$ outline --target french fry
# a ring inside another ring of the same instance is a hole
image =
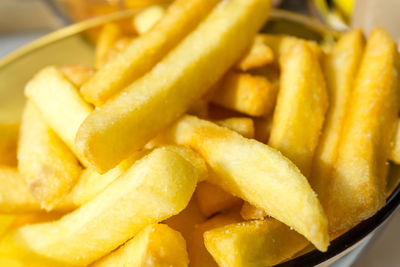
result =
[[[204,21],[155,67],[147,74],[90,115],[81,126],[76,139],[77,148],[99,172],[107,171],[136,150],[139,150],[162,129],[177,119],[188,109],[190,105],[202,96],[212,84],[216,82],[231,65],[236,61],[246,48],[251,40],[267,18],[270,5],[270,0],[251,0],[247,1],[233,0],[219,4]],[[204,4],[211,1],[200,1]]]
[[[145,9],[139,13],[135,15],[132,21],[132,25],[136,32],[140,35],[141,35],[149,31],[161,18],[164,14],[166,9],[161,6],[157,5],[153,5]]]
[[[364,48],[364,39],[361,30],[352,30],[342,36],[334,46],[332,52],[324,59],[324,71],[330,103],[327,113],[324,125],[314,157],[313,162],[312,173],[310,179],[311,185],[318,195],[323,206],[324,204],[325,192],[328,188],[328,184],[333,166],[334,166],[340,140],[341,132],[347,112],[354,83],[354,78],[357,74],[362,55]]]
[[[55,222],[23,226],[7,234],[0,242],[0,253],[5,252],[11,256],[15,255],[23,257],[32,255],[65,264],[84,266],[104,256],[134,236],[148,224],[159,222],[182,211],[188,203],[194,191],[199,172],[191,163],[183,158],[177,153],[166,148],[159,148],[135,163],[128,171],[93,199],[76,210]],[[54,245],[63,244],[62,248]]]
[[[320,250],[325,251],[328,245],[328,227],[325,215],[319,202],[307,181],[294,164],[284,157],[276,150],[254,140],[245,138],[230,130],[210,122],[186,115],[167,130],[161,133],[162,138],[178,144],[189,146],[203,156],[211,170],[218,175],[209,175],[207,181],[219,186],[224,190],[247,201],[252,204],[265,210],[267,214],[283,222],[303,235],[309,240]]]
[[[41,207],[39,203],[33,196],[30,191],[30,190],[25,181],[25,179],[15,168],[4,166],[0,166],[0,213],[13,214],[18,214],[30,212],[37,212],[41,211]],[[67,197],[55,207],[55,211],[66,211],[71,210],[75,207]]]
[[[274,219],[270,218],[268,219],[251,221],[228,225],[207,231],[204,235],[205,246],[220,267],[263,266],[272,266],[291,258],[296,253],[308,245],[308,241],[302,236],[289,228],[289,227]]]
[[[203,234],[207,231],[215,228],[224,226],[228,224],[236,223],[241,221],[241,218],[238,212],[230,212],[230,213],[218,215],[196,226],[187,243],[188,245],[188,251],[190,262],[190,266],[195,267],[217,267],[217,264],[209,253],[206,249],[204,242]]]
[[[272,50],[269,46],[265,44],[263,36],[256,36],[249,50],[245,55],[234,67],[239,70],[244,71],[255,68],[264,66],[274,61],[274,55]]]
[[[188,266],[189,262],[185,241],[180,233],[170,228],[164,224],[152,224],[140,231],[137,236],[128,241],[124,245],[98,261],[90,265],[91,267],[130,266],[166,266],[183,267]]]
[[[107,61],[107,53],[108,51],[113,45],[122,35],[122,31],[119,25],[115,23],[111,22],[109,22],[103,26],[100,32],[97,43],[95,51],[95,65],[97,69],[100,69]]]
[[[254,127],[254,123],[252,119],[251,118],[243,117],[232,117],[234,118],[230,118],[222,120],[216,121],[217,124],[228,128],[238,133],[247,138],[254,138],[255,131]]]
[[[138,37],[128,46],[126,50],[111,61],[95,74],[92,79],[82,86],[81,91],[85,99],[89,102],[99,106],[105,103],[108,98],[117,93],[150,70],[172,49],[190,32],[191,32],[220,0],[211,0],[207,1],[199,0],[190,1],[184,0],[179,0],[170,5],[162,19],[148,33]]]
[[[272,128],[273,117],[272,115],[265,118],[255,118],[254,121],[255,134],[254,138],[259,141],[263,143],[267,144],[270,137],[271,130]]]
[[[393,142],[393,144],[390,155],[389,154],[389,159],[395,163],[399,165],[400,163],[400,124],[398,121],[398,126],[396,132]]]
[[[265,218],[265,217],[269,215],[262,209],[256,207],[245,201],[240,211],[240,214],[244,220],[252,220],[257,219],[261,220]]]
[[[80,87],[88,80],[94,75],[95,71],[93,67],[82,65],[77,64],[75,65],[65,65],[60,67],[60,71],[77,87],[79,88]]]
[[[32,194],[39,202],[44,209],[51,210],[67,195],[80,176],[81,170],[80,164],[71,151],[44,121],[40,113],[32,103],[28,102],[25,107],[22,120],[18,148],[18,169],[23,176]]]
[[[178,214],[167,219],[165,222],[168,226],[177,231],[181,233],[185,240],[187,241],[190,236],[194,230],[196,225],[202,223],[206,220],[205,216],[202,214],[197,204],[196,198],[194,196],[191,200],[185,209]]]
[[[11,124],[0,123],[0,165],[17,166],[17,158],[16,154],[17,148],[17,143],[19,132],[19,123],[9,123]]]
[[[258,37],[259,38],[263,40],[263,42],[271,48],[274,54],[276,59],[279,59],[289,51],[295,43],[296,44],[301,39],[293,36],[285,35],[263,34],[259,34]],[[316,42],[312,41],[306,41],[308,47],[312,50],[313,54],[318,58],[316,59],[321,59],[323,54],[323,52],[321,48]]]
[[[341,135],[341,139],[333,172],[328,186],[327,199],[325,210],[329,219],[329,228],[331,233],[340,232],[350,228],[376,213],[376,211],[385,204],[386,162],[390,154],[391,144],[397,127],[398,119],[397,115],[399,99],[398,78],[398,63],[399,57],[396,44],[384,30],[378,28],[372,31],[368,39],[367,43],[355,84]]]
[[[28,225],[46,222],[54,221],[59,219],[67,213],[64,211],[54,211],[50,212],[38,211],[36,212],[25,213],[13,215],[15,218],[9,226],[9,230],[11,229],[15,229],[25,225]]]
[[[277,88],[264,77],[251,75],[250,74],[242,73],[228,72],[223,79],[221,88],[216,91],[212,100],[213,103],[220,105],[226,108],[234,110],[252,116],[268,116],[273,110],[277,93]]]
[[[281,73],[280,88],[274,113],[270,137],[268,144],[279,151],[284,155],[295,163],[306,177],[309,177],[313,157],[319,138],[328,104],[327,92],[323,75],[317,58],[304,41],[297,41],[281,60]]]
[[[199,208],[204,216],[208,217],[216,213],[241,205],[243,201],[241,199],[234,196],[215,185],[211,184],[207,182],[198,183],[195,193],[197,201]],[[215,175],[214,173],[209,175]]]
[[[75,145],[75,136],[83,120],[92,112],[93,108],[82,99],[78,91],[73,84],[69,82],[57,68],[51,66],[43,69],[28,83],[25,89],[25,94],[35,105],[40,111],[43,117],[48,124],[78,157],[83,164],[87,162],[78,154]]]
[[[15,220],[17,216],[13,214],[0,214],[0,237],[6,232],[13,223]]]

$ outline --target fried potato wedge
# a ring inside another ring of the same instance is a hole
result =
[[[270,137],[268,144],[279,151],[284,155],[295,163],[306,177],[310,175],[313,157],[319,138],[328,106],[328,100],[324,77],[321,70],[317,57],[304,41],[297,41],[281,60],[281,75],[280,86],[275,109]]]
[[[27,85],[25,89],[25,94],[40,111],[43,117],[48,124],[79,158],[84,165],[86,161],[78,154],[75,145],[75,136],[80,126],[86,117],[92,112],[93,108],[83,100],[75,86],[55,67],[51,66],[45,68],[38,73],[34,77]]]
[[[140,35],[141,35],[149,31],[162,17],[165,13],[165,8],[159,5],[154,5],[147,8],[135,15],[132,21],[132,25],[135,31]]]
[[[194,230],[196,225],[205,222],[206,218],[201,212],[197,204],[196,198],[194,196],[191,200],[185,209],[178,214],[167,219],[165,222],[168,226],[177,231],[181,233],[185,240],[187,241],[189,237]]]
[[[365,40],[360,30],[352,30],[342,36],[334,46],[331,53],[324,59],[324,71],[329,99],[330,104],[327,112],[324,125],[314,157],[311,177],[309,179],[312,186],[318,195],[321,202],[324,205],[325,190],[328,190],[328,182],[336,157],[340,141],[341,132],[347,112],[354,84],[354,78],[357,74],[363,53]]]
[[[218,266],[210,254],[206,249],[204,242],[203,234],[207,231],[215,228],[224,226],[230,224],[241,222],[241,218],[237,211],[233,211],[228,213],[218,215],[196,226],[195,229],[189,238],[187,243],[188,247],[188,251],[190,262],[190,266],[195,267],[216,267]]]
[[[127,157],[136,150],[139,150],[162,129],[177,119],[188,109],[190,105],[200,98],[212,84],[216,82],[240,56],[244,51],[267,18],[270,5],[270,0],[233,0],[219,4],[204,21],[155,67],[147,74],[90,115],[82,125],[76,139],[76,144],[79,150],[99,172],[105,172]],[[210,1],[200,1],[204,4]]]
[[[294,44],[303,39],[301,39],[293,36],[285,35],[264,34],[260,34],[259,33],[258,38],[262,39],[263,42],[271,48],[274,54],[276,59],[278,60],[290,50]],[[321,59],[323,54],[323,52],[321,48],[316,42],[312,41],[306,41],[308,47],[312,50],[313,54],[318,58],[316,59]]]
[[[233,118],[229,118],[222,120],[216,121],[217,124],[228,128],[238,133],[247,138],[254,138],[254,136],[255,132],[253,119],[246,117],[231,117]]]
[[[399,74],[398,63],[399,57],[396,44],[384,30],[377,28],[370,33],[355,84],[341,135],[340,145],[327,193],[328,198],[325,209],[329,220],[329,228],[332,233],[347,230],[376,213],[385,203],[386,171],[386,162],[390,155],[391,143],[394,137],[398,121],[397,117],[399,98]]]
[[[328,238],[328,229],[327,220],[319,202],[307,181],[295,165],[273,148],[251,139],[247,139],[228,129],[215,124],[192,116],[186,115],[167,130],[160,134],[163,139],[193,148],[205,159],[209,166],[217,175],[210,175],[207,181],[219,186],[224,190],[247,201],[252,204],[265,210],[267,214],[283,222],[305,236],[320,250],[325,251],[329,243]]]
[[[236,197],[225,191],[216,185],[206,182],[198,183],[195,193],[198,205],[201,211],[204,216],[208,217],[218,212],[227,210],[236,206],[240,206],[243,202],[240,198]],[[217,175],[212,173],[209,175]]]
[[[109,22],[104,25],[101,30],[98,39],[95,51],[95,65],[97,69],[100,69],[107,61],[107,53],[113,45],[122,35],[122,30],[118,24],[117,23]]]
[[[0,123],[0,165],[15,166],[17,165],[17,155],[16,157],[17,149],[17,142],[19,134],[19,123],[12,123],[8,124]]]
[[[256,207],[245,201],[240,211],[240,214],[244,220],[252,220],[257,219],[261,220],[265,218],[265,217],[269,215],[262,209]]]
[[[28,186],[32,194],[38,201],[45,210],[52,210],[58,203],[62,201],[72,188],[80,176],[82,169],[78,161],[71,150],[62,141],[43,119],[41,114],[29,100],[24,109],[20,132],[18,147],[18,170],[23,175]]]
[[[60,71],[77,87],[79,88],[80,87],[94,75],[95,71],[96,70],[92,67],[83,65],[75,64],[77,65],[65,65],[60,67]]]
[[[162,18],[149,32],[133,40],[126,50],[100,69],[87,83],[83,85],[81,91],[85,99],[89,102],[99,106],[105,103],[108,98],[117,93],[150,70],[173,48],[189,33],[190,33],[220,0],[211,0],[207,1],[199,0],[190,1],[184,0],[179,0],[171,4]]]
[[[274,60],[274,54],[272,50],[269,46],[265,44],[263,36],[257,35],[254,40],[249,50],[245,55],[234,67],[239,70],[244,71],[255,68],[261,67],[273,62]]]
[[[104,256],[134,236],[148,224],[159,222],[178,213],[186,207],[194,191],[199,173],[193,165],[175,152],[166,148],[159,148],[138,161],[118,179],[108,186],[105,190],[83,206],[54,222],[24,226],[9,233],[0,241],[0,252],[7,251],[8,255],[33,255],[65,264],[84,266]],[[54,244],[63,244],[62,247]]]
[[[242,73],[229,72],[229,73],[225,75],[221,83],[221,87],[215,92],[211,102],[226,108],[234,110],[252,116],[268,116],[272,111],[274,107],[278,88],[268,81],[265,77]]]
[[[172,266],[177,267],[186,267],[189,263],[188,254],[186,250],[186,244],[181,234],[164,224],[151,224],[139,232],[135,237],[128,241],[122,246],[108,255],[96,262],[90,265],[92,267],[105,267],[138,266],[147,266],[168,267]]]
[[[308,245],[308,241],[302,236],[289,228],[289,227],[274,219],[271,218],[263,220],[258,220],[228,225],[210,230],[204,233],[204,237],[205,245],[207,249],[211,254],[220,267],[240,267],[272,266],[291,258],[296,253]]]

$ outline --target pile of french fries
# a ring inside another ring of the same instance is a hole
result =
[[[352,30],[342,35],[335,44],[323,49],[319,44],[292,36],[258,33],[266,22],[271,2],[266,0],[177,0],[168,7],[152,6],[132,17],[129,33],[117,22],[105,24],[97,39],[94,67],[77,65],[49,66],[39,71],[25,87],[27,101],[20,124],[0,124],[0,266],[272,266],[298,255],[312,247],[325,252],[331,240],[373,215],[385,204],[388,161],[400,164],[400,132],[398,123],[399,97],[399,56],[396,44],[383,29],[374,29],[366,42],[360,30]]]

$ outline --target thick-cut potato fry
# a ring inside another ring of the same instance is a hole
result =
[[[17,164],[17,158],[16,154],[17,150],[17,143],[19,132],[19,125],[18,123],[8,124],[0,123],[0,165],[16,166]]]
[[[273,117],[272,115],[265,118],[255,118],[254,121],[255,134],[254,138],[259,141],[263,143],[267,144],[270,137],[271,130],[272,128]]]
[[[394,137],[393,144],[389,158],[390,160],[397,164],[400,164],[400,122],[398,122],[398,125],[395,136]]]
[[[32,194],[39,202],[44,209],[51,210],[68,194],[78,179],[81,173],[81,167],[78,161],[72,152],[62,141],[43,119],[40,113],[32,103],[28,102],[25,107],[22,120],[18,148],[18,169],[23,176]]]
[[[84,266],[100,258],[113,250],[135,235],[148,224],[158,222],[178,213],[186,207],[194,191],[197,181],[199,172],[191,163],[183,158],[177,153],[166,148],[159,148],[135,163],[128,171],[93,199],[76,210],[54,222],[24,226],[9,233],[0,241],[0,253],[6,252],[10,255],[26,256],[33,255],[66,264]],[[58,244],[62,244],[61,248]]]
[[[294,164],[280,154],[277,150],[251,139],[247,139],[228,129],[207,121],[187,115],[162,133],[160,139],[169,140],[178,144],[189,146],[202,155],[210,167],[217,175],[210,175],[207,181],[217,185],[226,191],[243,199],[254,205],[263,209],[271,216],[283,222],[305,236],[319,249],[325,251],[329,243],[327,220],[319,202],[306,179]]]
[[[272,266],[291,258],[296,253],[307,246],[308,242],[305,238],[277,220],[270,218],[263,220],[258,220],[228,225],[207,231],[204,235],[205,245],[207,249],[211,254],[220,267],[241,267]]]
[[[11,167],[0,166],[0,213],[16,213],[37,212],[41,210],[39,202],[34,198],[29,189],[27,185],[23,176],[15,169]],[[73,209],[75,207],[67,197],[55,207],[55,210],[60,211],[65,211]]]
[[[232,109],[239,112],[253,116],[268,116],[272,111],[274,107],[278,88],[268,81],[265,77],[242,73],[229,72],[223,79],[220,88],[215,93],[211,101],[226,108]]]
[[[79,88],[80,87],[94,75],[95,71],[93,67],[82,65],[77,64],[75,65],[65,65],[60,67],[60,71],[76,86]]]
[[[208,217],[218,212],[222,211],[227,210],[236,206],[240,206],[243,202],[240,198],[234,196],[215,185],[211,184],[207,182],[198,183],[195,193],[198,205],[202,213],[207,217]],[[212,173],[209,175],[217,175]]]
[[[150,70],[173,48],[190,32],[191,32],[220,0],[193,0],[189,1],[185,0],[178,0],[168,7],[166,13],[156,25],[147,33],[133,40],[126,50],[100,69],[87,83],[83,85],[81,91],[85,99],[89,102],[99,106],[106,102],[108,98],[117,93]]]
[[[256,33],[266,20],[270,4],[269,0],[232,0],[219,4],[204,21],[155,67],[146,75],[119,94],[100,109],[93,112],[82,125],[77,135],[76,144],[80,152],[84,154],[88,161],[101,172],[107,171],[136,150],[140,150],[150,139],[156,136],[159,131],[178,118],[217,81],[238,58],[249,44]],[[200,1],[204,4],[210,1]]]
[[[138,34],[143,34],[149,31],[161,18],[164,14],[165,13],[165,9],[161,6],[157,5],[153,5],[153,6],[147,8],[142,11],[136,15],[134,17],[132,21],[132,25],[135,30]]]
[[[15,220],[17,216],[13,214],[0,214],[0,237],[6,232],[13,223]],[[0,266],[2,266],[1,264]]]
[[[205,216],[202,214],[197,204],[196,198],[193,196],[191,200],[185,209],[178,214],[167,219],[165,222],[168,226],[177,231],[181,233],[185,240],[188,240],[189,237],[194,230],[196,225],[202,223],[206,220]]]
[[[233,211],[226,214],[221,214],[214,217],[196,226],[195,229],[189,238],[187,243],[188,247],[188,251],[190,262],[190,266],[195,267],[217,267],[217,264],[209,253],[206,249],[204,242],[203,234],[207,231],[215,228],[224,226],[228,224],[236,223],[242,221],[240,216],[237,211]]]
[[[110,184],[119,177],[126,171],[130,168],[135,161],[147,152],[147,151],[136,153],[127,159],[123,161],[114,168],[103,174],[97,173],[94,169],[90,167],[84,170],[81,175],[80,178],[69,194],[72,200],[75,205],[80,206],[86,203],[92,199],[100,193]]]
[[[115,23],[111,22],[109,22],[103,26],[101,31],[100,32],[97,43],[95,53],[95,65],[97,69],[101,68],[107,61],[107,53],[108,51],[113,45],[122,35],[122,31],[119,25]]]
[[[89,265],[92,267],[112,267],[135,266],[174,267],[188,267],[189,261],[185,241],[180,233],[170,228],[164,224],[152,224],[140,231],[137,235],[122,246],[108,255],[93,264]]]
[[[232,130],[238,133],[247,138],[254,138],[255,131],[254,127],[254,123],[252,119],[251,118],[243,117],[232,117],[234,118],[230,118],[222,120],[216,121],[216,123],[227,128]]]
[[[28,83],[25,89],[25,94],[35,105],[40,111],[43,117],[50,126],[78,157],[82,163],[86,163],[84,159],[78,154],[75,148],[75,136],[81,124],[88,115],[92,112],[93,108],[82,99],[78,91],[73,84],[69,82],[57,68],[51,66],[43,69]]]
[[[275,58],[279,60],[282,56],[286,54],[292,47],[295,44],[301,39],[293,36],[285,35],[263,34],[259,34],[258,37],[259,38],[263,40],[263,42],[271,48],[275,56]],[[312,50],[313,54],[318,58],[316,59],[321,59],[323,54],[323,52],[321,48],[316,42],[312,41],[306,41],[308,47]]]
[[[255,68],[264,66],[274,61],[274,55],[272,50],[269,46],[265,44],[263,37],[258,35],[254,40],[249,50],[245,55],[234,67],[239,70],[244,71]]]
[[[281,73],[280,87],[274,112],[271,132],[268,144],[279,151],[284,155],[295,163],[306,177],[309,177],[314,153],[317,145],[324,120],[325,113],[328,106],[328,101],[324,78],[317,58],[304,41],[298,41],[287,53],[281,60]]]
[[[372,31],[368,39],[367,43],[355,84],[341,135],[341,139],[333,172],[328,185],[327,200],[325,209],[329,220],[329,230],[333,233],[348,229],[376,213],[385,203],[385,188],[387,167],[386,162],[390,154],[391,144],[397,127],[398,119],[397,115],[399,99],[399,78],[398,63],[399,57],[396,44],[384,30],[378,28]]]
[[[263,219],[268,215],[264,210],[256,207],[245,201],[240,211],[240,216],[241,214],[242,218],[246,220]]]
[[[66,212],[60,211],[45,212],[43,211],[39,211],[35,212],[25,213],[15,215],[15,219],[12,222],[9,227],[9,229],[15,229],[25,225],[28,225],[40,223],[54,221],[59,219],[66,214]]]
[[[328,183],[333,166],[336,159],[342,129],[354,84],[354,78],[357,74],[364,48],[364,39],[361,30],[353,30],[343,35],[335,45],[331,53],[324,59],[324,71],[326,79],[327,89],[330,102],[325,121],[323,130],[314,156],[311,177],[309,178],[311,185],[318,195],[321,202],[324,205],[325,192],[328,188]]]

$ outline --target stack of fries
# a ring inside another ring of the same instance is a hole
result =
[[[331,240],[373,215],[385,204],[388,160],[400,164],[400,133],[398,129],[399,91],[399,57],[396,44],[383,29],[374,29],[366,42],[360,30],[345,32],[327,52],[316,43],[289,36],[258,33],[267,21],[270,0],[177,0],[168,7],[153,6],[134,16],[129,33],[117,22],[104,25],[97,42],[95,68],[77,65],[47,67],[37,73],[25,87],[27,102],[20,125],[0,124],[0,266],[189,266],[254,266],[271,266],[292,258],[310,245],[325,252]]]

